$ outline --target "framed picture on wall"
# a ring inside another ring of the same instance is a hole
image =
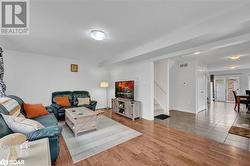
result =
[[[78,72],[78,64],[71,64],[71,72]]]

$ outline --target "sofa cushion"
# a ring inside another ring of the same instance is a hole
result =
[[[44,126],[38,122],[34,120],[23,118],[12,116],[2,114],[2,116],[4,120],[8,126],[13,132],[18,133],[27,134],[34,131],[44,128]]]
[[[3,110],[4,108],[6,113],[3,114],[6,114],[7,112],[8,115],[17,116],[20,114],[21,107],[17,101],[11,98],[7,97],[2,97],[4,98],[0,98],[0,103]]]
[[[77,98],[78,103],[77,106],[85,105],[85,104],[89,105],[90,103],[90,98],[88,97],[83,98],[79,97],[80,98]]]
[[[63,107],[58,110],[58,112],[64,112],[65,114],[65,110],[71,108],[77,108],[79,106],[71,106],[67,107]]]
[[[77,98],[90,98],[90,95],[88,91],[73,91],[72,94],[73,101],[73,105],[76,106],[78,105],[78,102]]]
[[[26,115],[23,109],[23,105],[24,101],[19,97],[14,95],[8,95],[7,97],[11,98],[17,101],[21,107],[21,108],[20,112],[24,115]]]
[[[90,105],[84,104],[86,105],[82,105],[78,107],[85,107],[91,110],[92,110],[92,107]]]
[[[78,107],[76,106],[70,106],[68,107],[63,107],[58,110],[60,113],[60,111],[64,111],[65,113],[65,109],[74,108]]]
[[[67,107],[71,106],[71,104],[68,96],[59,96],[55,97],[56,104],[63,107]]]
[[[52,95],[52,104],[55,104],[56,102],[56,97],[68,96],[71,104],[72,106],[72,100],[73,100],[72,96],[72,92],[68,91],[60,91],[58,92],[53,92]]]
[[[29,118],[34,118],[45,115],[49,114],[45,107],[41,104],[30,104],[24,103],[23,106],[26,113],[26,116]]]
[[[48,127],[53,126],[57,126],[58,122],[55,116],[53,115],[55,114],[47,114],[49,115],[45,115],[35,118],[32,119],[36,121],[37,121],[43,125],[43,126]]]

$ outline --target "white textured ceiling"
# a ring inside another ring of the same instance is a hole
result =
[[[228,39],[249,33],[248,31],[244,31],[248,26],[250,18],[249,7],[249,0],[174,0],[124,0],[120,1],[114,0],[104,0],[106,1],[95,0],[31,0],[30,25],[30,35],[26,36],[0,36],[0,44],[4,49],[42,54],[53,56],[60,56],[79,59],[89,61],[93,63],[106,65],[119,62],[137,60],[150,59],[177,52],[183,48],[195,48],[224,39]],[[93,41],[87,34],[88,31],[95,28],[105,30],[110,37],[104,41]],[[234,32],[238,32],[233,36],[229,35]],[[222,39],[223,35],[227,37]],[[246,49],[243,45],[241,48]],[[240,29],[244,24],[244,28]],[[226,53],[225,51],[221,56]]]
[[[250,39],[249,41],[241,42],[237,43],[237,42],[226,45],[220,45],[215,47],[211,47],[210,49],[199,50],[202,52],[198,55],[196,55],[193,53],[183,55],[174,57],[171,59],[178,61],[193,60],[197,60],[201,62],[207,66],[210,71],[218,71],[229,70],[231,66],[237,67],[235,69],[235,70],[239,69],[243,69],[250,68]],[[240,59],[236,60],[232,60],[228,57],[232,56],[236,55],[241,55]]]

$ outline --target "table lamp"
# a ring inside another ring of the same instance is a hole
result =
[[[106,109],[108,109],[108,91],[109,83],[106,81],[101,81],[100,84],[101,89],[102,88],[106,88]]]

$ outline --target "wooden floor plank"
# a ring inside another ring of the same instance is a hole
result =
[[[71,165],[80,166],[119,166],[150,165],[154,166],[163,165],[190,165],[194,166],[203,165],[235,165],[250,166],[250,152],[228,145],[224,144],[199,136],[169,128],[155,122],[142,119],[142,120],[133,121],[112,113],[111,111],[107,111],[103,114],[121,123],[144,134],[117,146],[80,162],[73,164],[71,157],[64,140],[61,137],[61,150],[57,161],[54,165],[59,166],[73,166]]]

